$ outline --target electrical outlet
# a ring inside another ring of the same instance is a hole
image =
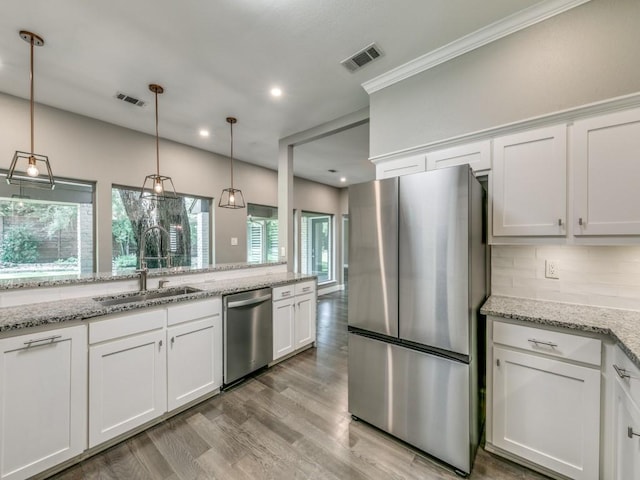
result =
[[[231,245],[233,246],[237,246],[238,244],[238,238],[236,237],[231,237]]]
[[[545,277],[551,279],[559,279],[559,265],[558,261],[552,260],[546,260],[545,263]]]

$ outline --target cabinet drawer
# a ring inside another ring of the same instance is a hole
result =
[[[616,347],[612,365],[609,367],[612,371],[606,373],[610,373],[620,380],[621,385],[638,407],[640,407],[640,370],[627,356],[621,348]]]
[[[312,281],[313,282],[305,282],[297,283],[295,286],[295,293],[296,295],[300,295],[315,292],[316,288],[316,284]]]
[[[95,321],[89,324],[89,343],[93,344],[126,336],[164,328],[166,321],[166,309],[159,309],[145,310],[139,313],[131,313],[109,316],[103,319]]]
[[[217,297],[209,299],[184,302],[167,308],[167,321],[169,326],[178,324],[180,323],[217,315],[221,315],[222,307],[221,297]]]
[[[493,326],[493,342],[521,349],[594,365],[598,367],[601,363],[601,340],[537,328],[500,322],[496,321]]]
[[[274,287],[272,290],[272,297],[273,301],[276,301],[284,299],[293,297],[295,294],[295,288],[294,284],[284,285],[286,286]]]

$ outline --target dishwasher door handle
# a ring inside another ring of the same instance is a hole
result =
[[[227,303],[227,308],[234,308],[252,305],[264,302],[272,298],[271,293],[266,295],[262,296],[245,300],[235,301]]]

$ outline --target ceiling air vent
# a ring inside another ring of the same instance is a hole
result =
[[[382,52],[378,46],[374,42],[341,62],[340,63],[351,72],[353,72],[357,70],[381,56]]]
[[[117,92],[115,96],[118,99],[131,104],[141,107],[145,106],[145,102],[136,98],[120,92]]]

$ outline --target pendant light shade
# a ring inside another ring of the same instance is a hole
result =
[[[7,183],[21,186],[54,189],[55,183],[48,158],[47,156],[34,153],[34,47],[44,45],[44,40],[39,36],[33,33],[26,31],[20,31],[20,37],[30,44],[30,152],[16,151],[11,162],[6,179]],[[24,171],[17,170],[20,164],[20,169],[24,165]]]
[[[235,117],[227,117],[226,120],[230,125],[230,137],[231,141],[230,156],[230,163],[231,167],[230,170],[231,174],[230,179],[230,188],[223,189],[219,203],[219,207],[235,209],[245,208],[245,202],[243,197],[242,190],[233,188],[233,125],[238,122]]]
[[[155,205],[157,201],[172,200],[177,199],[174,185],[171,177],[160,175],[159,148],[158,119],[158,95],[164,92],[163,86],[155,84],[150,84],[148,89],[155,94],[155,117],[156,139],[156,173],[146,176],[141,190],[140,199]]]

